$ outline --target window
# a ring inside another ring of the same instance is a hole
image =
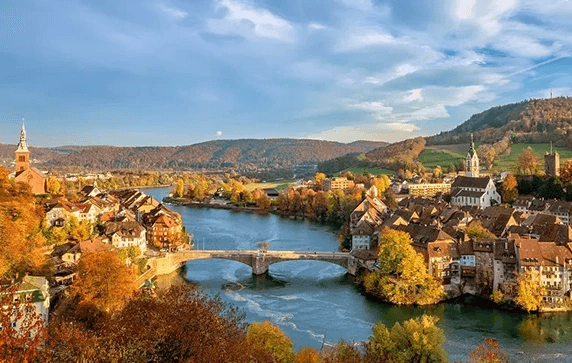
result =
[[[19,158],[19,162],[25,162],[26,160],[25,156],[24,155],[20,155]]]

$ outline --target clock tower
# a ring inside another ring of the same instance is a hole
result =
[[[20,139],[17,150],[15,152],[16,156],[15,165],[15,169],[16,173],[23,171],[29,168],[30,162],[30,152],[28,149],[26,139],[26,132],[24,124],[22,124],[22,128],[20,134]]]

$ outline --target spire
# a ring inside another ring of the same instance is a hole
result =
[[[553,153],[552,140],[550,143],[550,153],[552,156]]]
[[[18,144],[18,150],[17,148],[16,152],[29,152],[27,145],[26,138],[26,131],[25,127],[24,122],[22,122],[22,126],[20,134],[20,140]]]

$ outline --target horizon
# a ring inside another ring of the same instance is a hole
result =
[[[320,0],[279,3],[257,0],[147,0],[135,6],[125,0],[76,3],[39,3],[24,1],[0,4],[0,19],[10,31],[0,33],[0,66],[6,74],[0,87],[0,144],[16,144],[23,118],[27,127],[29,144],[36,147],[89,146],[122,146],[129,147],[186,146],[208,141],[247,139],[313,139],[349,143],[360,140],[394,142],[418,136],[426,137],[453,129],[473,115],[495,106],[527,100],[571,95],[572,38],[568,37],[572,28],[568,20],[572,14],[572,2],[562,1],[547,4],[526,0],[496,1],[456,0],[418,4],[399,1],[339,0],[323,4]]]

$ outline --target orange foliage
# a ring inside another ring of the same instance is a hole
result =
[[[37,249],[45,244],[45,240],[41,232],[41,224],[44,218],[43,208],[35,204],[28,185],[20,183],[14,185],[8,178],[8,170],[0,167],[0,276],[11,276],[18,272],[22,272],[39,267],[44,263],[44,255]]]
[[[83,305],[92,305],[103,311],[114,311],[122,308],[125,302],[138,287],[135,285],[136,273],[133,268],[126,267],[120,260],[117,254],[113,251],[102,251],[89,253],[83,256],[80,260],[77,273],[78,278],[74,283],[71,290],[73,295],[79,298]]]

